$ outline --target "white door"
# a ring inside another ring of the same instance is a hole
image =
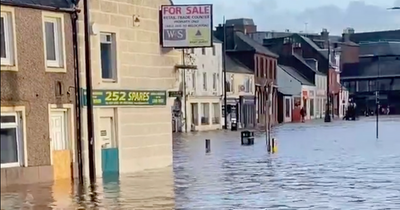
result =
[[[113,122],[113,118],[111,117],[101,117],[100,120],[100,130],[101,144],[103,149],[112,148],[114,148],[115,147],[114,142],[114,135]]]
[[[65,112],[61,111],[53,111],[51,114],[51,121],[50,125],[51,137],[53,144],[53,150],[68,150],[69,148],[66,135],[66,131]]]

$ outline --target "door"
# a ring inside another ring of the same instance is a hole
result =
[[[72,160],[68,137],[66,118],[66,111],[52,110],[50,120],[50,135],[52,146],[52,159],[54,174],[54,180],[65,179],[69,179],[72,177],[72,173],[71,166]]]
[[[114,121],[113,117],[101,117],[100,120],[100,135],[102,152],[102,168],[103,174],[106,173],[119,173],[119,152],[115,137]]]

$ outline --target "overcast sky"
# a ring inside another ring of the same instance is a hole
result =
[[[326,28],[333,34],[340,35],[345,27],[350,27],[354,28],[356,32],[395,29],[400,29],[400,10],[387,10],[387,7],[400,6],[400,0],[363,0],[359,1],[341,0],[172,0],[175,4],[212,3],[214,6],[214,25],[217,25],[223,21],[223,15],[227,19],[244,17],[249,18],[253,18],[259,30],[268,30],[283,31],[287,29],[294,31],[320,32],[322,28]]]

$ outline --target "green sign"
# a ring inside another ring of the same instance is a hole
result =
[[[93,106],[127,106],[131,105],[142,106],[163,105],[166,105],[166,101],[167,97],[166,91],[148,91],[126,90],[93,90],[93,96],[92,94],[93,102]],[[86,95],[86,90],[84,90],[82,95],[83,99],[82,101],[84,106],[88,105],[87,104]]]
[[[169,97],[183,97],[183,92],[181,91],[169,91],[168,94]]]

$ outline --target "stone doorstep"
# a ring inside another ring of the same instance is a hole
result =
[[[49,182],[53,181],[53,167],[51,166],[36,166],[32,167],[25,167],[5,168],[1,168],[1,187],[7,187],[13,185],[20,185],[37,183],[42,182]]]

